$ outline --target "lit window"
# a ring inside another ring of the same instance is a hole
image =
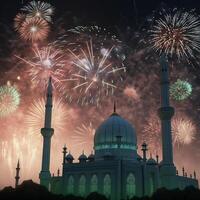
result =
[[[93,175],[91,179],[91,190],[89,191],[93,192],[97,192],[98,190],[98,180],[96,175]]]
[[[126,185],[126,194],[128,198],[131,198],[135,196],[136,192],[135,178],[134,174],[130,173],[127,178]]]
[[[104,194],[108,199],[111,195],[111,180],[110,175],[107,174],[104,178],[104,182],[103,189]]]

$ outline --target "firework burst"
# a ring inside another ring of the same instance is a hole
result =
[[[200,39],[199,35],[200,29],[200,20],[198,16],[192,11],[189,12],[183,11],[174,10],[168,13],[164,11],[159,14],[161,14],[160,18],[155,20],[153,25],[150,31],[150,41],[151,45],[156,51],[160,53],[164,53],[170,57],[175,56],[179,59],[182,58],[194,58],[196,54],[200,52]]]
[[[155,155],[156,155],[160,152],[162,152],[161,144],[162,144],[161,138],[160,125],[160,121],[158,117],[154,115],[151,115],[151,117],[148,121],[146,125],[144,127],[142,140],[147,143],[149,151]],[[158,155],[161,156],[161,155],[162,154]]]
[[[135,88],[130,86],[126,86],[128,87],[125,87],[124,92],[123,90],[124,95],[130,98],[131,100],[138,101],[140,100],[140,96]]]
[[[20,103],[20,95],[18,91],[15,87],[7,85],[0,87],[0,117],[4,117],[14,112],[18,107]]]
[[[54,12],[54,7],[50,4],[45,2],[39,1],[32,1],[30,2],[21,9],[21,11],[25,12],[28,18],[40,18],[47,21],[47,22],[51,22],[52,20],[52,16]]]
[[[192,92],[192,88],[191,84],[186,81],[183,81],[179,79],[177,81],[170,86],[170,95],[174,100],[181,101],[186,99],[190,96]]]
[[[57,49],[50,45],[51,46],[44,47],[40,49],[36,47],[33,50],[34,55],[32,59],[31,60],[22,58],[18,56],[15,56],[19,59],[30,66],[32,66],[28,68],[28,73],[30,77],[32,82],[37,86],[42,84],[43,85],[47,85],[48,80],[51,75],[52,79],[53,86],[59,86],[59,85],[64,77],[65,72],[64,68],[66,63],[63,52],[61,50]]]
[[[33,41],[31,42],[40,41],[46,39],[50,30],[48,23],[44,20],[40,18],[27,18],[21,25],[19,28],[18,32],[19,32],[21,38],[27,41]]]
[[[172,137],[174,146],[176,145],[180,146],[181,145],[187,145],[191,143],[195,139],[196,129],[195,125],[186,117],[175,116],[172,120]],[[161,143],[162,145],[161,136],[161,123],[159,117],[154,114],[152,114],[149,120],[145,126],[144,125],[143,136],[143,140],[148,144],[149,148],[149,149],[152,153],[156,153],[161,152]]]
[[[107,49],[102,53],[102,52],[96,56],[93,48],[92,41],[86,43],[86,51],[81,47],[81,54],[75,54],[73,51],[69,50],[73,57],[73,61],[72,62],[73,68],[70,72],[70,79],[66,79],[72,83],[72,87],[75,92],[80,94],[80,97],[77,102],[83,104],[88,103],[97,104],[102,96],[107,96],[114,93],[114,90],[118,88],[115,84],[114,78],[116,78],[116,74],[122,71],[125,72],[126,70],[125,66],[116,67],[112,61],[110,61],[110,56],[113,48]],[[119,75],[118,79],[122,80]]]
[[[75,51],[79,51],[82,46],[85,45],[85,41],[93,40],[93,46],[96,50],[97,49],[103,53],[105,49],[109,49],[113,45],[113,49],[111,53],[113,58],[114,57],[122,61],[126,60],[126,56],[124,52],[124,47],[122,43],[117,37],[117,36],[113,34],[105,28],[104,27],[96,26],[78,26],[73,28],[66,31],[65,33],[58,37],[58,41],[57,39],[56,44],[63,48],[68,48],[72,51],[75,52]]]
[[[82,126],[79,126],[75,129],[74,134],[72,137],[72,140],[77,144],[75,145],[79,145],[83,147],[84,148],[86,147],[88,151],[89,154],[93,148],[93,144],[94,140],[95,130],[91,122],[90,121],[89,125],[83,124],[80,125]]]
[[[28,126],[31,132],[31,133],[36,134],[40,133],[41,128],[44,126],[45,108],[45,100],[43,99],[38,99],[40,100],[35,100],[27,112],[26,123]],[[58,134],[63,131],[64,127],[65,127],[66,123],[69,119],[69,115],[66,109],[66,107],[62,102],[61,100],[54,99],[53,102],[54,102],[53,105],[54,105],[52,111],[52,126],[54,129],[56,134],[54,135]]]
[[[196,127],[192,121],[186,118],[185,119],[180,117],[181,118],[175,118],[173,121],[173,142],[178,145],[190,144],[195,138],[196,132]]]

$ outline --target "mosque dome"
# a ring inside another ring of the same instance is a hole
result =
[[[88,160],[91,162],[95,160],[95,157],[93,153],[92,153],[88,156]]]
[[[70,152],[65,158],[65,160],[69,163],[73,162],[74,158],[71,154]]]
[[[136,151],[137,147],[137,141],[135,129],[133,127],[129,122],[116,113],[114,108],[114,113],[97,128],[94,139],[95,156],[97,155],[98,158],[98,152],[102,151],[102,157],[105,152],[111,152],[113,156],[117,153],[114,152],[119,148],[122,150],[127,150],[127,155],[131,151]]]
[[[88,158],[87,157],[83,152],[79,157],[78,160],[81,162],[86,162]]]

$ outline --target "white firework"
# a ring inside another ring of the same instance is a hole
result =
[[[116,80],[122,80],[120,74],[121,71],[126,72],[124,65],[119,67],[112,62],[110,55],[113,49],[113,47],[104,51],[103,56],[101,52],[94,52],[92,43],[92,39],[91,41],[86,43],[86,51],[82,47],[80,50],[80,54],[75,54],[73,51],[69,50],[73,57],[72,63],[73,67],[70,73],[70,78],[66,81],[71,81],[72,85],[72,89],[79,93],[81,101],[98,102],[101,97],[104,96],[112,95],[117,88],[116,84]]]
[[[39,1],[32,1],[30,2],[21,9],[21,11],[24,11],[26,13],[27,17],[32,18],[36,17],[41,18],[49,22],[53,21],[52,20],[52,16],[54,12],[54,7],[50,4],[45,2]]]

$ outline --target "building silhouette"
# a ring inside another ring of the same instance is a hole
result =
[[[20,169],[20,164],[18,159],[16,170],[15,183],[15,188],[17,188],[19,184],[19,183],[20,175],[19,177]]]
[[[45,186],[54,193],[61,194],[72,194],[81,196],[85,196],[92,192],[97,192],[103,194],[111,200],[129,199],[135,196],[139,196],[150,195],[159,188],[164,187],[168,189],[178,188],[183,189],[188,186],[198,187],[198,183],[195,172],[194,178],[186,176],[184,171],[183,176],[178,175],[173,159],[173,153],[171,127],[171,119],[174,114],[174,108],[170,106],[169,99],[169,77],[168,64],[165,57],[161,56],[160,60],[161,68],[161,107],[157,110],[161,121],[162,147],[162,161],[158,162],[158,155],[154,160],[151,155],[148,159],[146,155],[148,146],[144,142],[142,145],[142,158],[137,152],[137,137],[136,132],[133,126],[116,112],[116,107],[114,104],[114,112],[97,128],[94,139],[94,155],[93,153],[87,157],[84,153],[78,158],[79,162],[75,163],[72,154],[67,152],[66,146],[63,147],[63,165],[62,174],[58,171],[57,176],[51,175],[49,168],[50,163],[51,138],[54,131],[51,127],[52,107],[52,90],[51,77],[49,80],[47,94],[44,128],[40,129],[43,139],[42,168],[40,174],[40,184]]]

